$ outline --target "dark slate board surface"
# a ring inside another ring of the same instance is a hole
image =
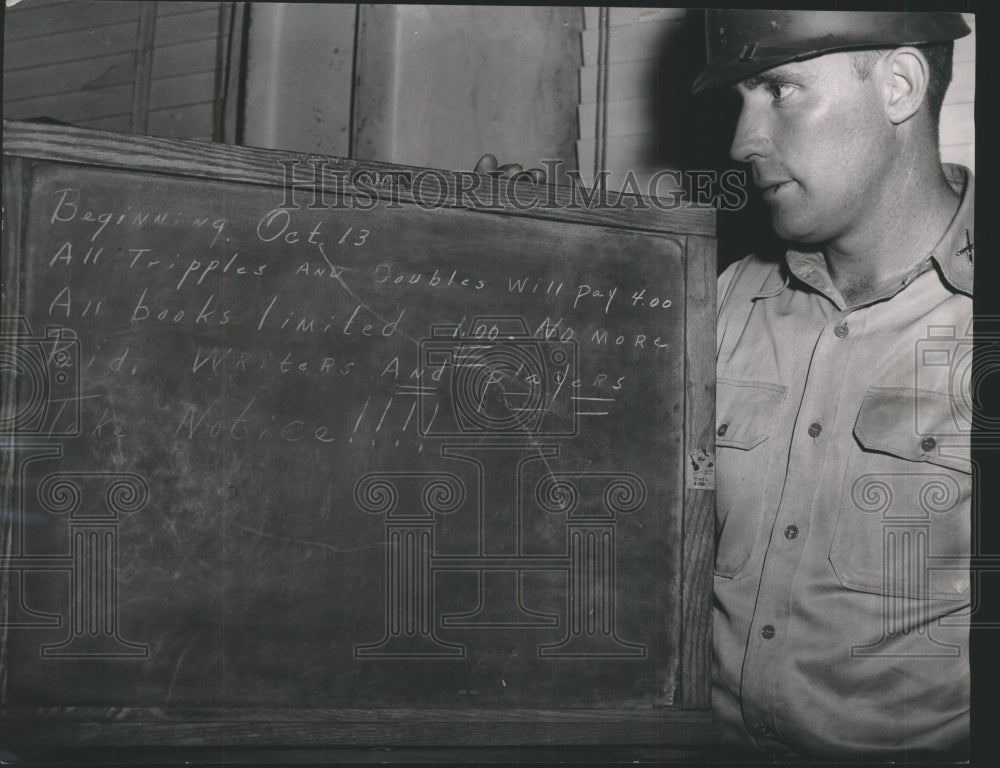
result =
[[[685,641],[684,563],[702,563],[709,536],[694,559],[685,534],[686,464],[691,445],[688,357],[692,345],[711,355],[711,325],[692,338],[688,305],[690,234],[620,224],[411,204],[362,206],[345,194],[342,208],[282,208],[282,189],[212,173],[155,173],[130,165],[126,145],[113,161],[78,165],[46,159],[18,159],[6,170],[24,183],[15,205],[17,242],[5,252],[5,348],[21,367],[3,425],[12,439],[4,469],[11,475],[5,705],[16,720],[32,708],[94,708],[171,712],[247,710],[434,713],[470,709],[523,717],[524,712],[634,715],[705,708],[684,689],[703,686],[708,667],[692,663]],[[505,742],[511,735],[485,735],[483,743]]]

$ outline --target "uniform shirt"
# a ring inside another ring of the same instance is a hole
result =
[[[946,176],[963,200],[947,231],[928,258],[882,297],[848,308],[832,282],[821,254],[792,250],[774,267],[755,256],[731,266],[719,278],[717,426],[717,555],[714,588],[713,709],[729,741],[770,751],[844,758],[965,754],[969,723],[968,639],[971,466],[969,447],[972,296],[973,177],[965,168],[945,166]]]

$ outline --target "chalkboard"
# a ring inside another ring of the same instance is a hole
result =
[[[709,738],[708,655],[713,499],[714,219],[711,211],[651,206],[641,199],[581,202],[578,190],[396,166],[8,122],[4,124],[3,381],[3,629],[1,738],[7,743],[126,744],[527,744],[690,743]]]

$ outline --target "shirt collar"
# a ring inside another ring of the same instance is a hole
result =
[[[930,255],[938,266],[946,282],[954,289],[971,297],[973,292],[974,262],[974,176],[967,168],[957,165],[945,164],[944,171],[947,179],[952,188],[961,195],[961,201],[957,211],[944,235]]]
[[[753,297],[754,300],[761,298],[769,298],[777,295],[781,293],[789,283],[788,271],[785,264],[779,264],[777,268],[771,270],[760,288]]]
[[[944,163],[943,168],[947,181],[961,197],[960,205],[944,234],[935,247],[928,255],[937,266],[943,279],[954,290],[972,297],[974,269],[974,176],[966,167]],[[786,253],[787,271],[803,282],[826,295],[837,294],[827,271],[825,260],[820,252],[789,249]],[[767,298],[778,294],[789,284],[789,278],[785,269],[773,271],[754,298]],[[925,266],[918,269],[917,273],[927,270]]]

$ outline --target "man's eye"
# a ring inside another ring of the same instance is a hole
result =
[[[770,96],[776,101],[780,101],[790,95],[794,87],[785,83],[772,83],[767,86]]]

